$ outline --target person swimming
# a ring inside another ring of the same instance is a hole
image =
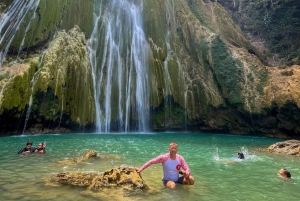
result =
[[[287,169],[283,168],[281,168],[278,173],[278,175],[282,178],[291,178],[291,174]]]
[[[36,148],[34,152],[37,153],[46,153],[45,146],[46,148],[46,142],[42,143],[39,143],[37,148]]]
[[[17,153],[20,154],[25,154],[32,153],[37,149],[33,147],[32,148],[33,142],[32,141],[28,141],[26,144],[26,147],[22,149]]]
[[[238,158],[241,159],[245,159],[244,154],[242,152],[238,152]]]
[[[227,163],[241,162],[245,160],[244,154],[242,152],[238,152],[238,153],[237,157],[232,157],[231,159],[226,162]]]

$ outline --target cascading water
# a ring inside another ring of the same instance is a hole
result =
[[[15,0],[11,5],[0,18],[0,45],[1,49],[0,54],[0,67],[2,66],[11,44],[21,24],[25,21],[24,19],[29,15],[30,20],[26,27],[25,33],[23,38],[18,49],[18,56],[19,56],[23,48],[24,43],[26,39],[26,33],[29,31],[31,24],[36,17],[36,11],[41,0],[31,0],[27,1],[19,0]],[[36,72],[31,81],[31,93],[26,112],[25,120],[22,134],[24,134],[30,115],[33,99],[33,94],[35,83],[35,79],[38,72]],[[47,50],[43,51],[39,65],[40,68],[44,56]],[[1,90],[0,96],[2,94],[3,90],[6,86],[4,85]],[[57,31],[57,27],[54,33],[54,39]],[[61,114],[63,111],[63,105],[62,108]],[[2,33],[1,30],[5,30]]]
[[[97,132],[113,132],[111,131],[126,132],[139,131],[141,132],[148,131],[149,121],[149,82],[147,66],[148,54],[148,46],[142,26],[142,17],[143,1],[115,0],[109,0],[105,7],[101,8],[102,2],[99,2],[99,6],[95,6],[95,24],[89,45],[94,85],[94,93],[96,113],[96,122]]]
[[[16,32],[18,30],[20,25],[26,16],[28,12],[33,11],[35,11],[37,7],[39,4],[40,0],[26,0],[28,1],[20,0],[15,0],[7,10],[2,15],[0,19],[0,69],[2,66],[8,51],[13,40]],[[22,45],[21,43],[20,49],[21,49]],[[19,50],[19,54],[20,52],[21,50]],[[32,16],[35,17],[35,15]]]
[[[0,71],[5,59],[5,58],[9,50],[11,44],[15,36],[15,35],[24,19],[30,11],[34,11],[36,10],[38,5],[39,5],[40,0],[31,0],[27,1],[19,0],[15,0],[7,10],[1,15],[0,22]],[[23,132],[24,133],[30,113],[31,109],[32,101],[32,96],[31,94],[25,120]],[[26,36],[26,34],[24,34],[24,38],[23,38],[18,51],[18,57],[20,53],[21,53]],[[31,19],[27,26],[26,31],[27,32],[33,19],[36,17],[35,12],[32,12],[35,14],[33,14]],[[6,85],[4,85],[1,90],[0,96],[1,96]],[[30,81],[33,82],[34,80]]]
[[[166,14],[167,24],[168,24],[166,32],[165,41],[167,49],[167,55],[164,61],[164,66],[165,96],[166,94],[165,103],[165,121],[167,122],[171,121],[169,119],[171,111],[167,108],[171,108],[171,104],[170,95],[173,90],[174,92],[174,89],[172,85],[171,76],[168,70],[172,67],[169,64],[173,62],[174,63],[176,63],[176,67],[178,68],[178,77],[184,77],[182,66],[178,57],[176,47],[172,46],[172,41],[173,39],[176,43],[176,38],[175,27],[177,27],[176,22],[175,6],[176,0],[166,0]],[[187,104],[186,106],[187,100],[187,96],[186,89],[187,87],[185,81],[179,84],[183,84],[184,92],[184,105],[186,109],[187,108]],[[185,128],[187,125],[187,114],[185,110]]]

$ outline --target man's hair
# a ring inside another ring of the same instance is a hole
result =
[[[178,147],[177,143],[173,142],[171,142],[169,146],[174,145]]]
[[[26,145],[32,145],[34,143],[32,141],[28,141]]]
[[[286,174],[287,178],[291,178],[291,173],[286,169],[284,169],[284,173]]]

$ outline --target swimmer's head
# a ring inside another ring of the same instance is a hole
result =
[[[243,153],[242,152],[238,152],[238,158],[240,159],[244,159],[245,158]]]
[[[279,175],[280,176],[284,178],[291,178],[291,174],[287,169],[283,168],[281,169],[280,169],[278,173]]]

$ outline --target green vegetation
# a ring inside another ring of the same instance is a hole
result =
[[[48,41],[53,39],[54,34],[59,30],[63,29],[68,30],[72,28],[76,25],[84,32],[86,37],[90,37],[93,27],[93,10],[94,2],[89,0],[90,1],[74,0],[60,0],[58,4],[57,1],[43,1],[45,0],[39,2],[38,8],[34,11],[30,11],[25,17],[13,39],[10,50],[9,54],[16,54],[16,52],[20,47],[21,41],[22,43],[24,37],[25,37],[23,49],[30,50],[34,50],[43,47]],[[74,13],[83,13],[80,16],[74,15]],[[28,24],[30,26],[28,29]],[[25,33],[26,29],[28,31]],[[35,15],[32,13],[35,12]]]
[[[300,64],[300,4],[298,0],[248,0],[238,1],[234,5],[231,0],[217,1],[229,10],[233,18],[240,26],[244,32],[249,32],[252,34],[264,39],[269,49],[272,54],[278,54],[281,59],[284,59],[287,65]]]
[[[299,2],[295,1],[286,2],[278,1],[277,4],[271,5],[270,4],[264,5],[260,5],[257,11],[253,16],[255,25],[259,28],[260,32],[268,39],[268,44],[270,48],[273,53],[279,53],[281,57],[290,57],[291,52],[295,56],[300,56],[300,6]],[[259,15],[264,16],[264,20],[261,20],[261,16],[260,18]]]
[[[165,102],[161,103],[159,107],[152,110],[151,120],[153,125],[158,128],[161,129],[168,129],[166,128],[173,129],[182,129],[187,122],[186,121],[186,111],[184,108],[180,107],[180,105],[174,102],[174,100],[172,96],[168,96],[164,101]]]
[[[8,80],[6,85],[3,91],[3,97],[4,97],[1,103],[0,114],[2,114],[4,110],[8,109],[9,110],[15,108],[21,113],[21,112],[26,106],[29,100],[29,98],[31,94],[31,89],[30,82],[37,68],[37,64],[35,59],[30,61],[30,66],[28,70],[22,74],[14,76],[12,79]]]
[[[50,121],[54,121],[59,118],[58,109],[59,104],[58,103],[58,99],[55,95],[53,90],[49,88],[47,88],[49,89],[45,92],[38,91],[35,95],[32,106],[31,111],[31,117],[35,120],[33,121],[40,122]]]
[[[23,72],[16,75],[7,75],[13,78],[6,81],[5,74],[1,75],[6,83],[3,93],[0,114],[14,116],[14,118],[23,118],[26,113],[31,95],[33,100],[31,109],[30,124],[39,123],[47,124],[48,122],[52,124],[59,121],[65,123],[68,121],[78,125],[86,125],[94,121],[94,105],[91,73],[89,63],[85,37],[78,27],[67,32],[58,32],[57,37],[50,46],[47,52],[43,57],[43,61],[39,67],[40,61],[36,58],[30,60],[26,60],[26,63],[22,64]],[[31,80],[35,76],[34,82]],[[63,120],[59,120],[63,117]]]
[[[1,3],[0,1],[0,5],[1,4],[5,5],[5,8],[9,7],[9,5],[15,0],[0,0],[3,2]]]
[[[241,94],[241,88],[239,84],[240,80],[242,80],[242,74],[237,62],[231,57],[227,50],[225,43],[221,40],[219,36],[213,40],[212,45],[212,55],[214,67],[214,71],[216,76],[217,81],[222,89],[223,93],[224,96],[228,98],[228,99],[231,104],[235,104],[242,103],[243,98]]]
[[[202,25],[207,26],[209,25],[205,22],[209,21],[207,19],[207,17],[204,11],[202,10],[198,0],[188,0],[188,5],[190,9],[194,15],[200,22]]]

